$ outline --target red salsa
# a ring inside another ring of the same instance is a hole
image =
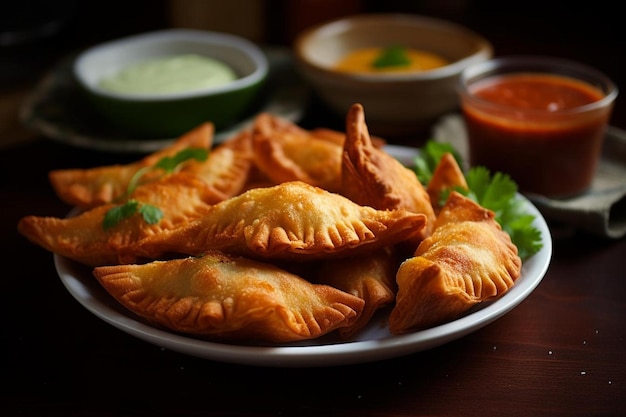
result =
[[[483,165],[494,171],[508,172],[518,184],[521,190],[556,197],[570,196],[584,191],[591,185],[601,150],[605,127],[611,110],[609,106],[586,109],[580,107],[602,100],[605,96],[602,91],[584,82],[563,76],[538,74],[510,74],[481,80],[470,87],[472,94],[482,100],[463,98],[463,107],[470,143],[470,161],[472,165]]]

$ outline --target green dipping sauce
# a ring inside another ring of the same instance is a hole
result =
[[[112,76],[103,78],[99,83],[100,87],[112,92],[125,93],[154,94],[185,92],[224,85],[237,79],[235,72],[227,65],[217,60],[208,57],[192,54],[186,54],[143,61],[126,67]]]

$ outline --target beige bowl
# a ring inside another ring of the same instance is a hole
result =
[[[296,64],[301,74],[321,99],[339,116],[345,115],[352,104],[361,103],[364,107],[368,125],[372,133],[383,135],[399,135],[411,133],[429,128],[440,117],[459,108],[459,101],[456,88],[462,70],[471,64],[489,59],[493,54],[493,48],[490,42],[471,30],[450,22],[422,16],[405,14],[363,14],[326,23],[304,31],[295,39],[294,48]],[[364,74],[340,72],[333,69],[338,60],[352,50],[368,47],[386,47],[398,44],[407,47],[429,51],[448,59],[450,64],[433,70],[412,72]]]

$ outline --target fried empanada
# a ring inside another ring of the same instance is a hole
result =
[[[280,119],[268,113],[262,113],[256,117],[252,132],[252,140],[256,163],[260,170],[276,183],[295,181],[301,181],[331,191],[339,190],[340,184],[342,146],[336,142],[336,136],[323,131],[331,140],[324,136],[318,137],[312,133],[288,121]]]
[[[331,142],[341,147],[342,147],[345,140],[345,133],[335,130],[327,128],[320,127],[309,130],[309,133],[317,139],[324,140]]]
[[[209,211],[211,205],[221,200],[221,195],[196,176],[182,171],[165,177],[161,180],[139,186],[130,197],[142,204],[150,204],[159,208],[163,213],[163,218],[156,224],[147,224],[139,214],[121,221],[117,226],[104,231],[103,222],[105,215],[116,204],[104,204],[83,212],[73,217],[63,218],[29,216],[22,218],[18,224],[18,231],[32,242],[52,252],[90,266],[136,262],[133,246],[143,238],[160,234],[167,230],[178,227],[200,217]]]
[[[83,169],[66,169],[54,170],[49,173],[49,180],[54,190],[59,198],[70,205],[86,209],[103,204],[111,203],[125,194],[129,183],[131,179],[139,169],[155,165],[161,159],[166,156],[172,156],[186,148],[196,148],[209,149],[212,144],[214,129],[213,124],[205,123],[178,138],[174,143],[135,162],[123,165],[114,165]],[[154,172],[147,172],[142,178],[146,181],[150,181],[163,174],[155,170]],[[188,161],[181,170],[200,162],[194,161]]]
[[[192,172],[201,178],[210,186],[223,194],[223,199],[229,198],[242,192],[245,188],[250,178],[250,174],[255,167],[251,138],[251,132],[248,130],[242,130],[215,147],[211,151],[206,161],[199,164],[195,164],[187,170]]]
[[[359,104],[354,104],[349,110],[346,121],[346,136],[342,164],[342,194],[359,204],[373,207],[380,210],[386,210],[403,209],[424,214],[427,219],[427,223],[421,234],[422,239],[430,234],[435,220],[435,214],[428,194],[415,173],[383,150],[376,148],[372,143],[365,120],[363,107]]]
[[[344,338],[351,338],[368,323],[377,311],[384,307],[392,305],[395,300],[397,287],[395,279],[398,264],[398,260],[394,248],[389,246],[362,256],[327,260],[322,261],[317,274],[316,283],[326,284],[362,298],[365,302],[363,310],[356,321],[352,325],[339,329],[338,333]]]
[[[456,192],[452,192],[437,219],[433,233],[420,244],[413,257],[406,260],[399,267],[396,278],[398,286],[396,303],[389,317],[389,328],[392,333],[399,334],[426,328],[458,318],[476,304],[499,297],[511,288],[521,272],[521,262],[517,249],[508,235],[495,220],[493,211],[487,210],[468,198]]]
[[[358,250],[371,250],[409,239],[420,233],[426,222],[425,215],[404,210],[377,210],[371,207],[361,206],[342,196],[302,182],[297,181],[280,184],[272,187],[252,189],[215,205],[200,219],[184,227],[147,238],[139,244],[140,254],[149,259],[156,259],[168,253],[199,255],[208,250],[218,250],[246,256],[290,260],[308,260],[351,255]]]
[[[175,331],[204,337],[252,342],[257,341],[278,343],[303,340],[315,338],[352,323],[362,310],[364,301],[360,298],[329,286],[313,284],[302,278],[270,264],[243,258],[230,257],[218,252],[210,252],[199,258],[190,258],[151,262],[143,265],[106,266],[95,268],[93,273],[102,286],[127,309],[153,323],[157,323]]]
[[[450,191],[460,189],[468,189],[468,185],[464,174],[458,163],[452,153],[446,152],[442,156],[435,169],[426,189],[435,213],[439,213],[442,207],[441,199],[442,195],[446,190]]]

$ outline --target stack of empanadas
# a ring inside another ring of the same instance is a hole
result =
[[[466,187],[465,178],[453,159],[444,158],[430,183],[422,185],[413,172],[384,151],[384,140],[369,136],[362,105],[354,104],[347,116],[345,133],[324,128],[307,130],[267,113],[259,114],[252,125],[213,147],[213,127],[209,122],[181,137],[170,146],[135,163],[78,170],[56,170],[49,177],[58,196],[79,211],[69,218],[26,216],[19,221],[18,230],[32,242],[52,252],[93,268],[94,277],[123,306],[153,324],[197,337],[253,343],[279,343],[312,339],[334,331],[349,341],[383,308],[389,308],[389,330],[397,335],[458,318],[476,303],[497,297],[509,289],[520,274],[521,264],[516,248],[489,211],[455,192],[442,207],[438,199],[447,188]],[[102,227],[109,212],[130,201],[159,208],[162,217],[152,225],[138,214],[119,219],[112,227]],[[171,173],[148,169],[162,159],[186,148],[200,148],[209,152],[205,160],[187,160]],[[130,193],[127,185],[145,171]]]

